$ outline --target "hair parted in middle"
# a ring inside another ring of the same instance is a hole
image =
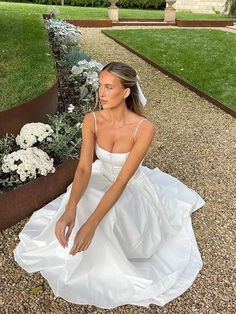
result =
[[[113,74],[119,78],[121,83],[122,84],[124,88],[130,88],[130,92],[129,96],[125,99],[126,101],[127,108],[133,112],[141,116],[144,116],[143,112],[143,108],[141,103],[140,101],[137,84],[138,80],[136,71],[130,66],[124,63],[120,62],[112,62],[103,67],[102,71],[107,71]]]

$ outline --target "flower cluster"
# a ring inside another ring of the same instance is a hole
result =
[[[42,150],[35,147],[30,147],[32,148],[22,149],[18,150],[6,155],[3,157],[2,170],[4,173],[15,172],[19,175],[21,181],[24,182],[28,178],[36,178],[37,174],[46,176],[49,172],[53,172],[56,170],[53,166],[53,160]]]
[[[48,142],[52,140],[53,139],[49,136],[52,135],[53,131],[50,125],[39,122],[35,123],[28,123],[26,124],[22,127],[19,135],[17,135],[16,140],[17,145],[24,149],[31,147],[38,142],[42,142],[46,138]]]
[[[75,47],[80,48],[81,34],[81,33],[78,27],[76,27],[73,25],[63,21],[55,19],[47,19],[49,20],[45,20],[45,26],[49,33],[50,34],[52,35],[57,46],[61,46],[59,47],[65,52],[67,52],[71,47]]]
[[[71,104],[69,112],[58,113],[48,117],[48,124],[40,123],[28,123],[23,126],[18,136],[12,135],[7,135],[0,139],[0,193],[9,190],[25,183],[38,177],[55,171],[54,167],[66,160],[70,158],[78,158],[82,140],[82,118],[74,111],[74,106]],[[19,145],[23,147],[23,149],[19,149]]]

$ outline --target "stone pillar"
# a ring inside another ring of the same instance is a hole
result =
[[[165,22],[171,22],[175,23],[176,19],[176,10],[173,6],[173,4],[177,1],[175,0],[166,0],[166,4],[168,4],[168,7],[165,8],[164,21]]]
[[[112,4],[111,5],[108,9],[108,16],[110,20],[114,21],[118,21],[119,19],[119,9],[116,5],[116,3],[119,1],[117,0],[110,0],[108,1]]]

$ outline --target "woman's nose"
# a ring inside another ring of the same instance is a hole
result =
[[[101,87],[99,87],[99,91],[97,92],[99,92],[99,96],[101,96],[101,97],[105,95],[105,89]]]

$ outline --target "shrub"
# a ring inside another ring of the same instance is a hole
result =
[[[75,65],[80,61],[85,60],[89,62],[90,60],[91,62],[91,57],[89,56],[84,52],[74,47],[72,47],[68,52],[66,56],[65,55],[66,62],[68,67],[72,68]]]
[[[236,15],[236,0],[226,0],[225,7],[225,12],[226,12],[230,15]]]

